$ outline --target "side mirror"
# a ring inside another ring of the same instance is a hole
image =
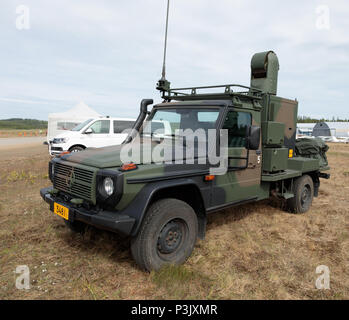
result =
[[[261,130],[259,126],[249,126],[247,132],[246,145],[246,149],[252,150],[256,150],[259,148],[260,140],[260,136]]]
[[[86,129],[84,133],[87,134],[92,134],[93,132],[91,128],[87,128],[89,129]]]

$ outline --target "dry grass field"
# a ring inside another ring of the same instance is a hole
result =
[[[139,270],[131,257],[128,240],[110,233],[89,228],[84,235],[73,234],[66,228],[62,219],[54,215],[40,197],[38,189],[50,185],[47,175],[48,154],[45,146],[38,146],[29,153],[22,149],[11,158],[0,149],[0,299],[349,299],[349,145],[339,145],[331,144],[328,156],[331,167],[331,180],[322,180],[319,197],[315,198],[311,211],[302,215],[286,214],[274,200],[242,206],[216,213],[209,217],[206,240],[198,242],[193,254],[184,266],[168,267],[156,273],[145,273]],[[27,265],[30,269],[31,289],[18,291],[15,286],[15,270],[17,265]],[[330,290],[319,290],[314,287],[318,275],[315,271],[318,265],[327,265],[330,270]]]

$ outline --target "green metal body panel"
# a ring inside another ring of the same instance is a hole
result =
[[[297,170],[286,169],[285,171],[274,173],[266,173],[262,175],[262,181],[265,182],[274,182],[281,181],[293,178],[298,177],[302,175],[302,172]]]
[[[284,138],[285,124],[283,123],[270,121],[268,122],[262,122],[262,140],[263,146],[268,147],[279,147],[283,146],[284,142]]]
[[[255,53],[251,60],[251,87],[257,88],[264,92],[267,92],[271,94],[276,95],[277,91],[277,85],[279,65],[278,59],[275,53],[271,51],[266,51],[268,52]]]
[[[263,151],[263,172],[275,172],[285,170],[287,169],[288,151],[289,153],[288,148],[264,148]]]
[[[320,169],[319,164],[319,160],[315,159],[300,157],[294,157],[296,158],[288,159],[288,166],[290,169],[299,171],[303,173],[313,171],[319,170]]]
[[[294,150],[295,146],[296,129],[297,123],[298,105],[297,101],[287,99],[267,94],[261,103],[263,105],[262,118],[262,122],[276,122],[284,124],[283,145],[289,148]]]

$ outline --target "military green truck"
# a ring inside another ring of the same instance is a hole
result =
[[[182,264],[193,251],[197,238],[205,238],[207,214],[239,205],[266,199],[272,196],[284,199],[287,210],[293,213],[303,213],[309,210],[314,197],[318,196],[321,178],[329,178],[325,150],[320,148],[318,153],[297,153],[296,130],[298,101],[277,97],[277,83],[279,64],[275,52],[269,51],[255,54],[252,58],[250,87],[231,84],[220,86],[198,87],[171,89],[168,81],[162,78],[157,85],[163,100],[148,112],[147,106],[154,102],[148,99],[142,100],[140,113],[131,133],[123,145],[94,149],[63,155],[49,162],[49,177],[54,186],[40,190],[42,198],[50,205],[50,210],[62,217],[67,225],[74,231],[82,231],[85,225],[91,225],[130,237],[132,256],[141,268],[147,270],[159,269],[163,264]],[[201,129],[205,133],[212,132],[213,143],[202,143],[194,135],[185,137],[178,133],[188,129],[194,130]],[[213,153],[220,156],[219,152],[225,152],[225,170],[218,170],[219,163],[213,164],[206,159]],[[138,145],[133,153],[133,161],[122,161],[122,148],[131,148]],[[165,122],[172,132],[146,130],[150,123],[159,128]],[[173,150],[175,145],[179,154],[164,156],[166,150]],[[225,149],[220,148],[224,131],[227,139]],[[150,160],[142,157],[148,151],[153,152],[153,156]],[[162,152],[154,153],[162,145]]]

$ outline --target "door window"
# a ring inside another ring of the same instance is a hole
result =
[[[114,128],[114,132],[115,134],[120,133],[127,129],[132,129],[134,122],[132,121],[126,121],[118,120],[114,120],[113,122]]]
[[[223,128],[228,130],[228,147],[245,147],[246,143],[247,128],[251,125],[251,114],[246,112],[229,111],[227,115],[224,123]]]
[[[95,122],[89,127],[92,131],[92,133],[97,134],[109,134],[110,128],[110,121],[108,120],[99,120]]]

